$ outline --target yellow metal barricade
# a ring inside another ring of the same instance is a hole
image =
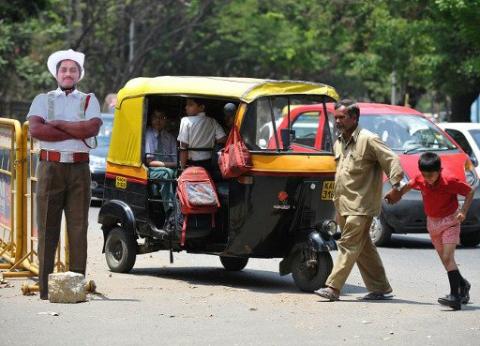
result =
[[[23,249],[23,229],[22,224],[23,216],[22,211],[23,185],[22,180],[23,174],[22,170],[24,155],[21,124],[16,120],[0,118],[0,258],[4,260],[0,264],[0,269],[4,269],[12,271],[18,268],[24,254]]]
[[[35,173],[39,155],[38,143],[30,138],[28,134],[28,121],[23,126],[16,120],[0,118],[0,267],[3,277],[19,277],[38,276],[39,271],[38,266],[37,248],[38,244],[38,232],[36,224],[36,202],[35,195],[37,180]],[[63,224],[55,262],[55,271],[68,271],[68,241],[65,230],[64,221]],[[35,287],[30,287],[30,291],[36,291]]]

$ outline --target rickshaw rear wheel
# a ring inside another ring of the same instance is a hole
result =
[[[224,268],[228,271],[240,271],[245,268],[248,262],[248,259],[249,258],[220,256],[220,260]]]
[[[298,251],[293,260],[292,265],[292,276],[297,287],[304,292],[313,292],[319,289],[325,285],[326,280],[331,272],[333,267],[333,261],[329,252],[321,252],[317,254],[317,260],[315,264],[308,264],[303,251]]]
[[[108,234],[105,247],[105,255],[108,266],[112,272],[127,273],[132,269],[135,263],[137,250],[137,244],[132,234],[127,232],[121,228],[118,227],[111,230]]]

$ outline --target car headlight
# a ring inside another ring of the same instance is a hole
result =
[[[466,182],[471,186],[475,188],[478,185],[479,181],[477,176],[473,165],[471,161],[469,160],[467,160],[465,164],[465,172]]]
[[[331,220],[325,220],[322,224],[322,229],[330,235],[333,236],[337,231],[337,224],[335,221]]]

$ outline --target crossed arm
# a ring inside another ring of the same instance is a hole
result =
[[[61,120],[55,120],[47,122],[46,120],[39,116],[31,116],[29,119],[29,128],[31,136],[37,139],[45,141],[60,141],[70,139],[83,139],[92,137],[97,135],[102,124],[102,120],[99,118],[94,118],[89,120],[72,122]]]

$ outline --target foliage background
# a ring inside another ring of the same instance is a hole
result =
[[[343,97],[390,103],[392,91],[392,73],[397,104],[408,104],[426,112],[449,111],[451,120],[468,121],[470,105],[480,92],[480,0],[369,0],[363,1],[343,0],[123,0],[41,0],[34,1],[12,0],[0,4],[0,101],[30,101],[36,94],[56,87],[46,68],[47,57],[55,50],[72,48],[86,53],[86,76],[80,85],[81,89],[95,92],[100,99],[122,87],[129,79],[139,76],[178,75],[213,75],[308,80],[322,82],[335,86]]]

